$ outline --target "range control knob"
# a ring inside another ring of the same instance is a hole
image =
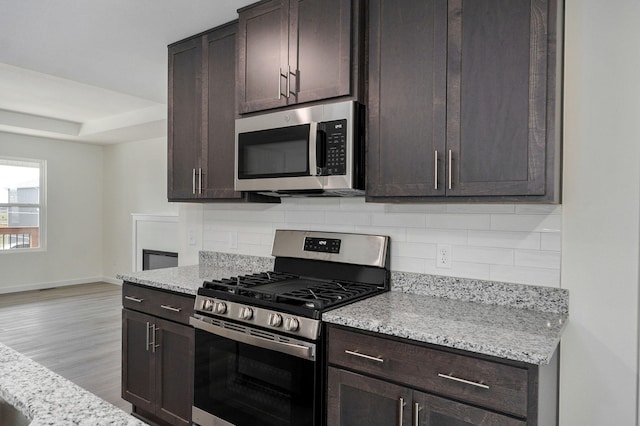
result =
[[[268,324],[273,327],[277,327],[281,326],[282,322],[282,318],[281,314],[273,313],[269,315]]]
[[[216,302],[214,306],[214,312],[217,314],[225,314],[227,311],[227,307],[226,303],[222,302]]]
[[[244,307],[242,308],[241,309],[239,315],[240,318],[245,320],[249,320],[253,318],[253,309],[249,307]]]
[[[297,331],[299,328],[299,321],[295,318],[289,317],[285,319],[284,328],[287,331]]]
[[[205,299],[203,302],[202,307],[203,310],[208,311],[213,311],[213,307],[214,305],[213,301],[209,299]]]

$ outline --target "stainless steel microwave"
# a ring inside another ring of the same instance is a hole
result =
[[[317,105],[237,119],[235,123],[235,190],[240,191],[252,191],[275,196],[353,196],[364,195],[364,107],[356,102],[348,101]]]

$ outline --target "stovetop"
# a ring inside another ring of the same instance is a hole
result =
[[[284,311],[315,318],[322,312],[385,290],[369,284],[336,280],[328,280],[301,276],[289,273],[270,271],[218,280],[206,281],[197,294],[240,302],[262,307],[279,308]]]

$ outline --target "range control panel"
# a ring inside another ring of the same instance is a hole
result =
[[[306,237],[304,243],[304,250],[307,251],[330,253],[336,254],[340,252],[341,240],[339,239],[317,238],[310,237]]]

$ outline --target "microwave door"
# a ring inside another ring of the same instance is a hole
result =
[[[281,128],[239,133],[237,140],[235,189],[241,191],[280,191],[323,190],[323,182],[318,169],[317,155],[317,136],[318,122],[312,122],[306,124]]]

